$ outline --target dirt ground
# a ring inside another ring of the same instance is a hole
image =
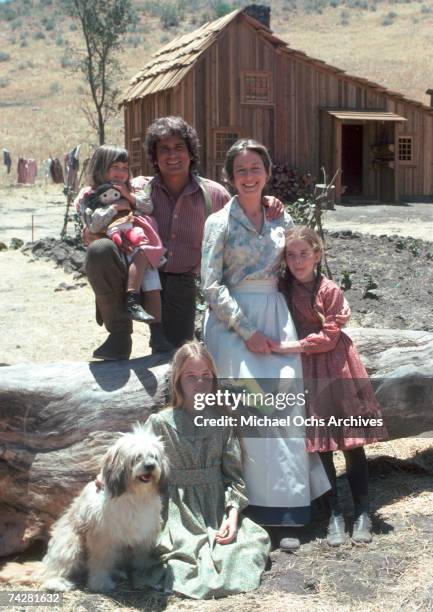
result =
[[[29,253],[25,255],[19,250],[8,249],[0,252],[0,326],[2,330],[2,338],[0,344],[0,363],[71,361],[88,361],[94,349],[106,339],[106,331],[96,324],[94,314],[95,310],[93,294],[85,278],[74,280],[73,274],[67,274],[53,263],[36,259]],[[5,221],[0,226],[0,241],[9,246],[12,239],[17,238],[26,243],[47,237],[60,238],[65,210],[65,199],[58,184],[46,187],[23,187],[12,189],[0,189],[0,214]],[[140,357],[149,353],[148,342],[148,329],[146,325],[135,324],[132,358]],[[74,224],[69,222],[68,233],[74,235]]]
[[[296,554],[272,553],[270,566],[258,591],[216,601],[198,602],[146,592],[133,591],[126,582],[111,596],[92,595],[79,591],[64,595],[64,610],[168,610],[233,611],[270,610],[274,612],[296,610],[328,611],[361,609],[366,611],[433,610],[433,567],[431,557],[433,546],[433,452],[431,440],[421,438],[395,441],[369,446],[372,509],[374,513],[374,539],[371,545],[347,545],[335,550],[326,546],[323,515],[319,515],[314,524],[298,532],[303,545]],[[327,212],[324,224],[329,231],[329,259],[336,281],[346,269],[353,286],[346,292],[353,311],[352,324],[431,329],[431,293],[433,286],[430,268],[432,204],[412,204],[405,206],[373,206],[343,207]],[[83,277],[75,279],[49,261],[38,260],[17,250],[0,250],[0,363],[88,360],[94,347],[105,338],[105,332],[95,324],[92,292]],[[31,218],[34,214],[33,239],[60,235],[65,201],[58,188],[50,185],[46,193],[43,188],[0,190],[0,214],[5,221],[0,228],[0,240],[8,245],[13,237],[28,241],[32,239]],[[147,352],[147,329],[142,325],[134,335],[134,358]],[[339,477],[349,529],[352,510],[346,477]],[[371,296],[364,297],[369,274],[379,287],[370,289]],[[393,234],[411,237],[422,242],[404,239],[379,237]],[[344,466],[340,456],[337,463],[341,474]],[[56,291],[62,283],[71,288]],[[379,459],[383,455],[399,459],[389,460]]]
[[[328,258],[335,281],[342,282],[345,273],[352,287],[345,292],[353,311],[350,325],[433,330],[431,303],[433,288],[433,247],[431,229],[433,204],[337,206],[335,211],[327,211],[323,225],[330,233],[328,240]],[[0,323],[3,331],[0,349],[0,363],[89,360],[93,351],[106,337],[106,331],[95,324],[93,296],[85,278],[74,279],[52,263],[37,259],[29,253],[9,249],[0,252]],[[0,189],[0,213],[4,221],[0,228],[0,241],[8,246],[14,237],[25,242],[50,237],[59,238],[65,210],[65,199],[58,185]],[[135,324],[132,357],[139,357],[148,354],[148,330],[145,324]],[[68,224],[68,233],[74,235],[73,223]],[[374,285],[378,286],[365,295],[367,288]]]

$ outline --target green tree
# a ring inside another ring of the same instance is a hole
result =
[[[76,58],[73,63],[74,67],[82,72],[89,86],[89,97],[84,100],[83,110],[90,124],[97,132],[99,139],[99,144],[105,144],[105,127],[108,120],[116,111],[116,100],[119,94],[117,84],[120,71],[120,66],[115,56],[116,52],[121,48],[122,38],[135,17],[131,4],[131,0],[61,0],[64,12],[79,23],[84,42],[84,50],[72,49]]]

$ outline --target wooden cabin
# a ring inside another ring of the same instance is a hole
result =
[[[219,181],[226,150],[239,137],[253,137],[267,145],[276,164],[286,163],[319,177],[321,165],[331,177],[338,168],[342,171],[336,185],[337,202],[343,195],[388,202],[429,197],[433,192],[433,108],[366,79],[354,76],[294,49],[273,34],[268,25],[252,17],[248,8],[233,12],[188,34],[178,37],[160,49],[131,81],[123,99],[126,145],[131,154],[133,174],[154,174],[142,146],[147,126],[158,116],[181,115],[197,129],[201,144],[201,168],[204,175]]]

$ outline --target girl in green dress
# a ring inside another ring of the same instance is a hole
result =
[[[266,531],[241,514],[248,503],[241,465],[241,450],[239,442],[230,426],[205,424],[206,419],[218,419],[222,414],[209,406],[197,412],[194,404],[196,394],[211,393],[216,390],[217,379],[215,365],[210,355],[201,344],[193,342],[182,346],[174,356],[172,370],[172,406],[149,417],[146,426],[163,440],[170,467],[168,488],[163,515],[163,527],[160,540],[146,569],[134,578],[135,586],[151,585],[169,592],[173,591],[197,599],[220,597],[254,589],[259,586],[270,548],[270,543]]]

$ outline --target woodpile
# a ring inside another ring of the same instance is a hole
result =
[[[272,176],[269,185],[268,190],[270,194],[276,197],[286,204],[292,203],[301,197],[313,194],[316,180],[310,173],[302,171],[287,164],[274,164],[272,170]]]

